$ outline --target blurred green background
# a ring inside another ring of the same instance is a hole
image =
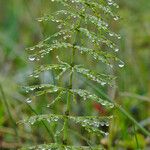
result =
[[[54,25],[41,26],[36,20],[36,18],[47,12],[55,10],[55,5],[51,5],[50,0],[0,0],[0,88],[0,149],[15,149],[24,143],[41,143],[48,140],[45,129],[39,125],[40,130],[31,130],[31,128],[27,127],[25,129],[17,125],[17,128],[13,122],[17,122],[32,113],[31,108],[24,103],[26,96],[20,92],[20,85],[24,85],[33,82],[27,77],[32,70],[32,64],[28,61],[28,57],[25,48],[32,46],[38,42],[43,38],[45,33],[54,33],[55,30]],[[134,118],[148,130],[150,130],[150,0],[117,0],[120,7],[119,12],[121,19],[118,23],[112,24],[113,30],[121,34],[122,38],[120,42],[116,41],[120,48],[118,55],[125,63],[125,67],[120,69],[116,69],[117,83],[116,81],[117,88],[112,90],[108,89],[108,94],[134,116]],[[110,138],[112,141],[114,149],[118,149],[122,146],[122,149],[136,149],[136,144],[132,129],[133,125],[126,117],[116,110],[114,113],[116,117],[110,130],[111,134]],[[150,145],[150,139],[142,134],[140,130],[137,130],[136,134],[140,145],[142,149],[147,149]],[[40,105],[35,109],[41,113],[43,104],[40,101]],[[108,144],[108,139],[103,138],[101,142],[103,145]],[[17,139],[14,130],[17,130],[21,141]]]

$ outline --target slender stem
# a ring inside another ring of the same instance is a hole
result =
[[[148,131],[135,120],[131,115],[132,114],[130,114],[120,105],[119,105],[107,96],[104,92],[100,91],[100,89],[95,86],[91,83],[87,81],[85,81],[87,84],[88,85],[91,87],[106,99],[114,104],[117,109],[121,112],[131,121],[140,129],[143,133],[144,134],[150,137],[150,132]]]
[[[123,114],[135,124],[145,135],[150,136],[150,132],[148,131],[143,127],[130,115],[122,106],[117,104],[117,103],[114,102],[116,108],[120,110]]]
[[[70,113],[71,105],[71,96],[72,96],[70,92],[68,92],[67,101],[67,108],[65,112],[66,117],[64,121],[64,125],[63,129],[64,127],[63,144],[67,145],[65,144],[69,143],[67,142],[68,136],[67,138],[68,132],[68,117]],[[72,89],[73,87],[73,71],[74,67],[73,69],[75,62],[74,63],[75,55],[75,48],[73,47],[72,52],[71,60],[70,65],[71,63],[72,69],[70,74],[69,85],[69,89]],[[75,36],[74,44],[72,45],[74,46],[76,43],[78,34],[78,30],[77,29]],[[77,27],[79,27],[81,22],[81,21],[80,19]]]
[[[67,99],[67,108],[65,112],[66,117],[64,121],[64,131],[63,144],[67,145],[65,144],[67,144],[67,141],[68,137],[67,139],[68,131],[68,117],[70,113],[71,105],[71,96],[70,92],[68,92]],[[72,87],[73,83],[72,85],[73,79],[73,71],[71,71],[69,82],[69,89],[72,89]],[[73,48],[72,56],[71,63],[71,64],[73,68],[74,61],[75,49]]]
[[[136,142],[137,148],[137,150],[140,150],[139,144],[136,132],[135,125],[133,124],[134,133]]]
[[[10,119],[10,120],[12,123],[15,134],[17,138],[18,141],[19,139],[19,134],[18,136],[17,126],[15,121],[10,111],[8,102],[7,101],[6,97],[1,84],[0,85],[0,90],[2,98],[3,101],[6,108],[6,110]]]
[[[119,95],[123,97],[135,98],[135,99],[147,102],[150,102],[150,98],[145,96],[142,96],[140,95],[127,92],[120,92]]]
[[[82,135],[75,131],[71,129],[68,130],[77,136],[81,139],[82,139],[88,144],[91,149],[92,150],[93,150],[92,146],[91,141]]]

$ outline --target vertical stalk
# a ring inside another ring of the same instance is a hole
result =
[[[68,136],[67,138],[69,128],[68,127],[68,117],[70,113],[71,105],[71,97],[72,97],[70,92],[68,90],[67,101],[67,107],[65,113],[64,127],[62,128],[64,129],[63,142],[64,145],[67,145],[68,141],[67,142]],[[75,55],[75,49],[74,47],[77,41],[78,31],[79,30],[76,30],[75,39],[73,45],[72,54],[70,63],[72,68],[70,75],[69,82],[69,89],[72,89],[73,87],[73,69],[75,62],[74,63]],[[78,29],[80,26],[81,20],[79,20],[79,22],[77,26]]]
[[[136,132],[135,125],[133,124],[134,133],[135,137],[136,144],[137,146],[137,150],[140,150],[139,144]]]
[[[70,113],[71,105],[71,94],[68,90],[67,101],[67,107],[65,113],[64,128],[64,133],[63,142],[66,146],[67,142],[68,137],[67,139],[68,131],[68,117]],[[71,71],[69,82],[69,89],[73,89],[72,88],[73,82],[72,84],[73,80],[73,71]],[[73,47],[72,53],[71,64],[73,70],[74,64],[74,58],[75,54],[75,50]]]

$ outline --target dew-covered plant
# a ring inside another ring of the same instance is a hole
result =
[[[51,98],[48,104],[45,104],[45,109],[50,110],[49,113],[39,114],[30,117],[20,122],[32,125],[38,122],[46,122],[51,129],[51,134],[50,143],[46,143],[42,145],[28,147],[22,149],[39,149],[46,150],[44,149],[75,150],[87,150],[92,149],[96,150],[103,149],[99,144],[100,138],[109,134],[108,129],[107,129],[112,118],[111,114],[107,116],[100,116],[93,112],[92,115],[77,113],[81,101],[88,103],[93,101],[100,104],[104,107],[109,110],[113,109],[114,105],[112,102],[106,100],[92,92],[88,89],[84,83],[80,83],[82,77],[83,81],[89,80],[103,87],[106,86],[113,86],[114,76],[108,73],[109,68],[113,68],[116,64],[120,67],[124,67],[124,63],[120,59],[116,57],[116,52],[120,51],[111,38],[121,39],[119,35],[113,32],[107,22],[112,19],[112,21],[117,21],[119,18],[115,11],[119,6],[112,0],[51,0],[51,3],[56,2],[62,9],[50,14],[47,14],[37,20],[40,22],[54,22],[58,27],[57,32],[41,41],[36,45],[27,49],[29,53],[29,60],[37,62],[38,65],[30,76],[32,77],[39,78],[42,73],[50,71],[51,72],[50,76],[54,75],[55,81],[54,83],[43,83],[36,85],[25,87],[25,91],[33,93],[26,101],[28,104],[32,102],[34,97],[40,97],[46,95],[53,95],[53,99]],[[94,65],[100,63],[102,66],[101,72],[90,68],[88,61]],[[50,63],[43,60],[48,60],[52,54],[56,55],[54,60],[50,60],[58,63]],[[59,111],[55,111],[55,109],[59,109]],[[83,142],[78,138],[81,138]]]

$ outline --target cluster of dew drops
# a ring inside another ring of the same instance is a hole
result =
[[[107,0],[108,5],[112,5],[116,7],[117,8],[119,8],[119,6],[111,0]],[[110,31],[109,36],[114,37],[112,36],[117,36],[118,39],[121,39],[121,36],[116,34],[112,32],[111,33]],[[35,61],[36,59],[34,55],[30,55],[28,59],[31,61]],[[125,66],[123,65],[125,65],[123,61],[120,60],[118,66],[121,68]],[[27,103],[31,103],[32,101],[31,97],[30,99],[29,97],[26,101]],[[120,18],[116,16],[114,19],[114,20],[118,20]],[[119,48],[117,48],[116,47],[115,52],[118,52],[119,50]],[[76,0],[72,0],[71,2],[73,3],[76,2]],[[34,51],[33,50],[36,48],[32,47],[34,48],[30,48],[30,50]],[[63,37],[65,38],[72,37],[70,36],[65,36],[67,37]],[[51,0],[53,2],[56,0]],[[102,82],[101,84],[103,84]],[[104,84],[105,86],[105,83]],[[77,1],[78,2],[78,0]]]

